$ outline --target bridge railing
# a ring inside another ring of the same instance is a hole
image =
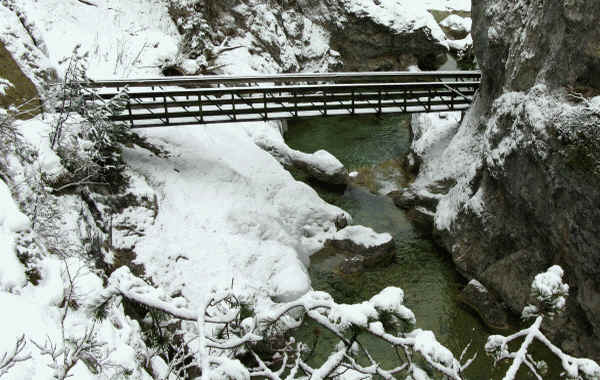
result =
[[[172,87],[170,86],[200,88],[224,85],[255,85],[261,83],[299,84],[318,83],[373,83],[377,82],[394,83],[449,81],[480,81],[480,71],[439,71],[437,72],[372,72],[350,73],[305,73],[235,76],[218,75],[204,76],[189,76],[158,78],[115,80],[96,80],[86,83],[86,87],[95,88]]]
[[[460,110],[467,109],[479,85],[479,72],[396,72],[354,73],[294,74],[247,76],[227,76],[160,78],[127,80],[95,81],[84,85],[93,89],[85,99],[91,105],[100,103],[118,94],[120,90],[127,89],[128,100],[125,111],[112,117],[116,121],[128,122],[132,128],[142,127],[218,123],[242,121],[273,120],[302,117],[341,115],[429,112]]]

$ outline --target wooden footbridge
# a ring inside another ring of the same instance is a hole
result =
[[[127,80],[101,80],[89,82],[84,86],[95,89],[94,94],[86,97],[86,102],[100,103],[126,89],[128,97],[126,106],[122,112],[111,117],[115,121],[127,122],[134,128],[253,121],[279,120],[297,118],[348,115],[366,115],[401,114],[465,110],[469,107],[479,86],[480,75],[479,71],[448,71],[444,72],[383,72],[349,73],[294,74],[235,76],[172,77],[164,78]]]

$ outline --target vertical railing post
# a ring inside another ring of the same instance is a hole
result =
[[[130,119],[130,127],[134,128],[134,122],[132,116],[131,104],[131,100],[129,99],[128,98],[127,103],[128,112]]]
[[[324,116],[327,116],[327,95],[326,90],[323,90],[323,95],[324,111]]]
[[[163,101],[164,109],[165,113],[166,125],[169,125],[170,123],[169,117],[168,114],[167,100],[165,95],[163,95]]]
[[[235,94],[233,93],[231,94],[232,108],[233,120],[237,120],[236,110],[235,105]]]
[[[298,116],[298,107],[297,94],[295,90],[293,90],[294,106],[294,114],[297,119]]]
[[[407,90],[405,89],[403,90],[403,94],[404,100],[403,98],[404,108],[404,113],[405,113],[409,112],[407,110],[407,96],[408,98]]]
[[[204,122],[203,117],[203,109],[202,98],[202,94],[198,94],[198,103],[200,119],[201,122]]]
[[[268,119],[268,115],[267,104],[266,90],[263,90],[263,94],[264,110],[264,120],[266,121]]]
[[[455,96],[454,92],[451,92],[451,98],[450,103],[451,101],[450,108],[452,110],[454,110],[454,102]]]
[[[352,109],[351,113],[353,114],[351,115],[355,115],[355,90],[353,89],[352,88],[351,95]]]
[[[378,89],[378,114],[381,114],[382,112],[382,93],[381,89]]]
[[[428,112],[431,112],[431,89],[432,88],[428,87],[428,97],[427,108]]]

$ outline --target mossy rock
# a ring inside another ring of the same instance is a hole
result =
[[[35,86],[27,76],[22,71],[2,42],[0,40],[0,77],[10,81],[13,86],[6,89],[6,96],[0,96],[0,107],[7,108],[12,105],[19,106],[35,98],[21,109],[25,112],[18,117],[24,119],[32,118],[41,112],[41,103],[39,99],[39,95]]]

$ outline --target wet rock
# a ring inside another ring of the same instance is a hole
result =
[[[434,224],[435,213],[432,211],[424,207],[415,207],[406,211],[407,217],[418,232],[423,236],[428,237],[432,235]]]
[[[376,23],[371,20],[350,15],[344,29],[333,33],[331,43],[333,48],[341,53],[346,71],[383,71],[403,70],[410,65],[416,64],[423,69],[434,69],[445,63],[447,50],[439,41],[432,38],[429,28],[425,28],[399,33]]]
[[[424,192],[418,192],[414,189],[410,187],[388,193],[388,196],[391,197],[397,207],[407,210],[419,206],[421,206],[434,211],[436,207],[439,200],[434,194],[428,194]]]
[[[395,244],[391,235],[387,233],[378,233],[370,228],[362,226],[348,226],[339,231],[325,244],[345,253],[350,256],[341,265],[340,270],[344,273],[356,273],[372,267],[389,264],[393,261],[395,254]]]
[[[348,226],[348,216],[345,214],[341,214],[337,216],[335,220],[335,225],[338,230],[340,230]]]
[[[345,258],[340,267],[340,271],[345,274],[352,274],[359,273],[365,270],[364,262],[365,258],[359,255]]]
[[[489,291],[479,281],[472,279],[466,286],[461,293],[460,298],[461,300],[475,310],[480,316],[487,326],[497,329],[505,329],[509,327],[508,322],[509,317],[506,308],[500,299]]]

